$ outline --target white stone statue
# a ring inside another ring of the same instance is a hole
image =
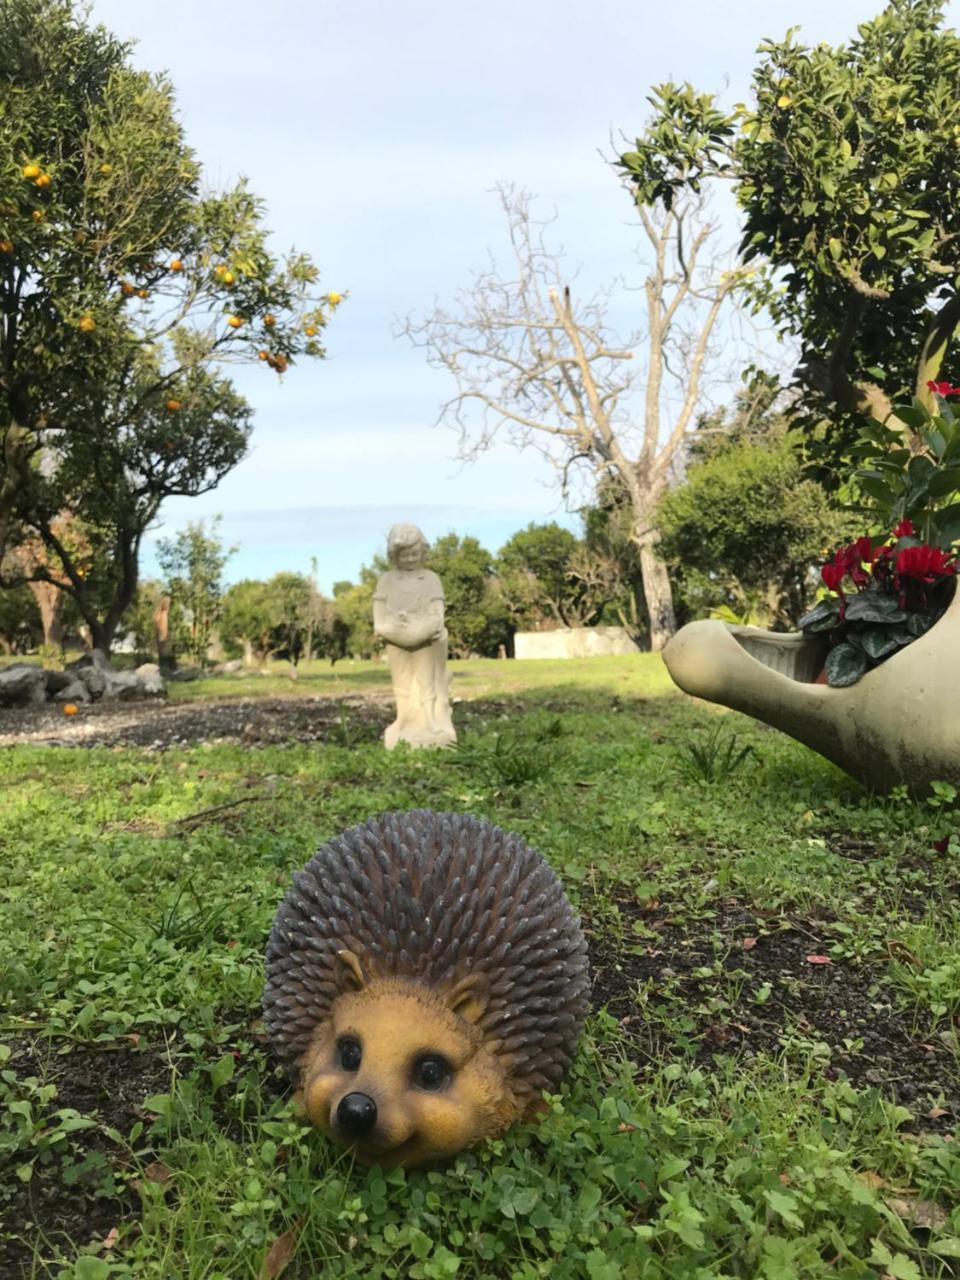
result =
[[[393,525],[388,535],[388,557],[393,567],[380,577],[374,596],[374,631],[387,641],[386,649],[397,706],[396,720],[385,730],[384,743],[389,751],[401,740],[415,747],[450,746],[456,742],[449,701],[450,674],[447,669],[448,635],[444,623],[444,592],[438,575],[423,566],[429,545],[421,531],[411,523]]]

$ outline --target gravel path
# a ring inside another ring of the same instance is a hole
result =
[[[253,746],[295,741],[375,742],[392,717],[392,700],[389,693],[339,697],[283,697],[210,700],[186,703],[157,700],[130,702],[101,702],[83,705],[75,717],[67,717],[60,705],[0,709],[0,747],[23,743],[87,748],[134,745],[156,750],[216,740],[239,741]]]

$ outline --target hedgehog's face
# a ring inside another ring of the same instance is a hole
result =
[[[517,1118],[519,1109],[510,1093],[502,1065],[483,1044],[483,1037],[472,1019],[483,1010],[468,995],[445,1001],[428,990],[396,980],[384,980],[337,998],[330,1019],[321,1026],[302,1062],[302,1097],[310,1121],[342,1145],[352,1147],[362,1163],[410,1167],[448,1157],[486,1137],[502,1132]]]

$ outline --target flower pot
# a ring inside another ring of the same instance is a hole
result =
[[[960,591],[955,591],[945,613],[927,633],[846,688],[834,688],[815,682],[826,655],[822,639],[700,620],[683,627],[662,651],[673,681],[686,692],[749,714],[783,731],[829,759],[872,790],[886,791],[901,783],[920,793],[938,780],[960,785],[960,632]]]

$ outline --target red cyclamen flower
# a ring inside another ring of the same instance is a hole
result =
[[[928,390],[932,391],[942,398],[946,398],[952,396],[960,395],[960,386],[954,386],[948,382],[937,382],[928,380],[927,385]]]
[[[910,520],[906,519],[896,525],[892,531],[892,535],[896,540],[905,537],[912,536],[915,530],[913,524]]]
[[[924,544],[919,546],[906,548],[898,553],[896,560],[896,574],[901,577],[910,577],[929,584],[934,582],[939,578],[956,573],[956,566],[948,552]]]
[[[830,590],[841,591],[840,584],[846,575],[846,568],[842,565],[830,561],[821,568],[821,577],[824,583]]]

